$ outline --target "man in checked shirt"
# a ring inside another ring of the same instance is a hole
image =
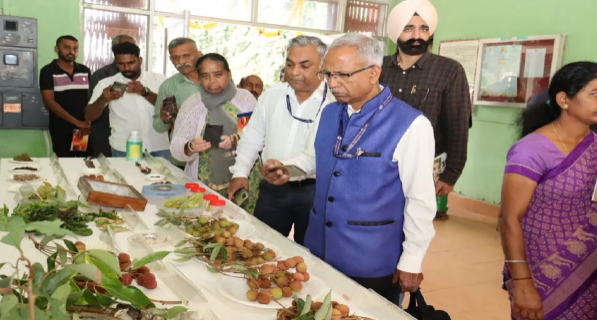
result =
[[[435,155],[447,154],[446,168],[436,184],[437,204],[438,205],[436,219],[447,219],[447,198],[461,174],[466,162],[469,124],[471,117],[471,103],[468,84],[463,67],[456,61],[428,52],[429,39],[435,31],[438,20],[436,8],[427,0],[406,0],[395,7],[388,16],[388,36],[398,45],[398,51],[393,55],[384,57],[381,75],[381,82],[387,84],[395,97],[404,101],[413,107],[425,113],[433,126],[435,139]]]

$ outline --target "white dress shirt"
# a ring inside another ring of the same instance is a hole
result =
[[[236,163],[231,169],[234,178],[239,177],[247,177],[259,156],[259,152],[263,151],[261,156],[264,163],[270,159],[291,159],[301,154],[311,130],[316,124],[315,119],[327,104],[336,101],[328,89],[324,102],[323,98],[325,83],[322,82],[319,88],[303,103],[299,104],[294,91],[287,83],[278,84],[270,88],[261,95],[246,127],[241,131],[239,144],[237,150]],[[297,118],[315,121],[310,124],[298,120],[292,117],[287,108],[287,95],[290,102],[292,114]],[[316,173],[312,172],[308,177],[313,179]]]
[[[165,150],[169,150],[169,141],[167,132],[159,133],[153,128],[153,116],[155,107],[142,96],[137,94],[129,93],[124,93],[123,97],[117,100],[110,102],[108,106],[110,110],[109,118],[111,130],[111,134],[109,141],[112,148],[118,151],[126,152],[126,142],[132,130],[138,131],[143,143],[143,148],[151,152]],[[142,71],[140,76],[137,80],[150,89],[152,92],[157,93],[161,84],[168,78],[164,75],[150,72]],[[126,83],[132,81],[119,73],[116,75],[99,81],[93,92],[90,103],[95,102],[102,94],[104,89],[116,82]]]
[[[402,184],[405,199],[404,218],[404,232],[403,251],[397,267],[399,270],[411,273],[422,273],[422,263],[428,247],[435,234],[433,223],[437,208],[433,175],[433,168],[435,149],[435,143],[433,129],[430,122],[425,116],[421,115],[415,119],[399,141],[393,154],[393,162],[397,162],[397,166]],[[317,130],[311,130],[308,140],[302,155],[291,160],[283,161],[283,163],[296,165],[310,174],[316,171],[315,148],[315,141]],[[355,112],[349,104],[347,111],[350,117]],[[321,120],[318,115],[317,123]]]

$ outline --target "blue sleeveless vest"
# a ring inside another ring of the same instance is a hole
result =
[[[395,272],[402,250],[402,243],[404,239],[403,226],[405,199],[398,170],[398,164],[392,161],[394,151],[404,133],[421,113],[394,97],[385,108],[378,111],[361,139],[350,152],[354,154],[358,148],[367,153],[356,158],[348,159],[336,158],[333,153],[341,117],[343,117],[346,128],[341,146],[347,146],[370,117],[382,104],[390,94],[390,89],[386,86],[382,92],[364,105],[360,113],[353,114],[349,120],[346,104],[338,102],[328,105],[322,113],[315,143],[317,176],[316,183],[316,194],[305,238],[305,245],[314,254],[348,276],[359,277],[378,277],[387,276]]]

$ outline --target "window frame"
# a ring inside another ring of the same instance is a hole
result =
[[[340,34],[345,32],[345,19],[347,0],[337,0],[338,4],[338,18],[336,24],[336,29],[332,31],[327,30],[307,28],[273,24],[259,23],[258,20],[259,0],[252,0],[250,21],[245,21],[193,15],[188,16],[190,20],[196,20],[220,23],[243,25],[259,28],[276,29],[281,29],[291,31],[329,35]],[[148,9],[140,9],[123,7],[108,5],[103,5],[88,3],[84,0],[80,0],[81,11],[81,18],[83,22],[81,25],[82,32],[84,28],[84,9],[92,9],[148,16],[148,29],[146,33],[147,52],[143,53],[146,57],[146,61],[153,61],[154,53],[154,48],[151,44],[153,40],[153,23],[155,17],[177,17],[181,13],[173,13],[156,11],[155,6],[157,0],[148,0]],[[376,36],[376,38],[383,42],[387,41],[387,18],[392,8],[393,0],[365,0],[369,2],[377,3],[388,6],[383,19],[383,36]],[[151,69],[148,63],[147,68]]]

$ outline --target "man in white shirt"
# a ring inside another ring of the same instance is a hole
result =
[[[247,126],[242,130],[237,150],[236,164],[232,167],[233,179],[230,184],[228,193],[231,199],[240,188],[249,189],[247,178],[260,153],[263,161],[270,159],[283,159],[296,157],[301,153],[317,115],[327,104],[334,100],[318,76],[327,47],[318,37],[298,36],[290,41],[287,47],[286,70],[286,83],[275,85],[262,94]],[[259,196],[255,210],[256,217],[287,237],[294,223],[294,240],[302,245],[308,223],[309,211],[312,207],[315,190],[315,175],[311,174],[282,186],[274,186],[263,180],[259,186]]]
[[[310,251],[362,285],[386,297],[392,293],[393,285],[399,283],[404,291],[415,291],[422,280],[422,262],[429,244],[435,234],[433,224],[436,207],[433,174],[434,152],[434,139],[432,126],[423,114],[392,96],[390,89],[379,85],[383,55],[378,40],[359,34],[347,34],[334,41],[325,57],[324,68],[321,73],[338,102],[328,105],[321,115],[321,126],[310,134],[305,150],[299,157],[283,163],[296,165],[311,174],[317,169],[316,195],[304,244]],[[279,185],[288,181],[288,172],[282,169],[270,171],[281,164],[276,160],[269,160],[264,166],[262,172],[272,184]]]
[[[158,133],[153,127],[154,106],[160,85],[167,79],[164,75],[143,71],[141,67],[143,63],[139,47],[132,43],[125,42],[114,46],[115,61],[120,73],[114,76],[101,80],[94,89],[90,102],[85,111],[86,120],[93,121],[100,117],[105,108],[109,106],[110,114],[109,118],[111,130],[110,143],[113,157],[126,157],[126,143],[131,131],[137,131],[142,139],[143,149],[149,151],[151,155],[170,159],[169,144],[167,132]],[[117,83],[126,84],[125,92],[120,91]]]

